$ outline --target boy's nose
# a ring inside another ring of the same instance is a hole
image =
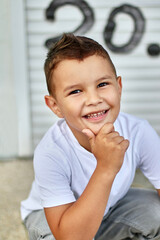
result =
[[[89,105],[96,105],[100,103],[102,103],[103,100],[102,99],[97,92],[92,92],[94,93],[87,93],[86,102],[87,107]]]

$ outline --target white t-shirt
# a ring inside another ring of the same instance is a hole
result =
[[[90,178],[96,167],[97,162],[93,154],[84,149],[77,141],[64,119],[60,119],[47,132],[35,150],[34,159],[35,181],[33,182],[31,191],[27,200],[21,202],[21,214],[23,220],[31,211],[41,209],[44,207],[52,207],[76,201],[83,192]],[[136,168],[140,168],[144,174],[146,176],[156,189],[160,189],[160,138],[149,124],[147,121],[139,119],[128,114],[120,113],[114,124],[115,130],[119,132],[120,135],[129,140],[130,143],[125,155],[123,164],[114,181],[106,208],[105,215],[110,207],[111,207],[126,194],[130,187],[134,178]]]

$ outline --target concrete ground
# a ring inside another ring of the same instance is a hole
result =
[[[27,240],[27,234],[23,225],[21,221],[20,214],[20,201],[26,198],[30,189],[33,178],[33,174],[32,161],[30,160],[16,160],[14,161],[0,162],[0,218],[0,240]]]
[[[33,173],[32,160],[28,160],[18,159],[20,160],[4,161],[0,161],[0,240],[28,240],[27,234],[23,225],[21,221],[20,214],[20,201],[27,197],[33,180]],[[140,171],[137,171],[133,186],[138,187],[142,187],[151,188],[151,185],[141,173]]]

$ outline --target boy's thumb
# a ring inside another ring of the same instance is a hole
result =
[[[89,129],[83,129],[82,132],[87,136],[91,146],[92,148],[95,138],[95,136],[93,132]]]

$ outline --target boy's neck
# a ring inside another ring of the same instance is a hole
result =
[[[68,125],[73,134],[81,146],[87,150],[87,151],[91,152],[91,149],[89,141],[87,137],[88,136],[85,136],[82,132],[78,132],[72,128],[72,127]]]

